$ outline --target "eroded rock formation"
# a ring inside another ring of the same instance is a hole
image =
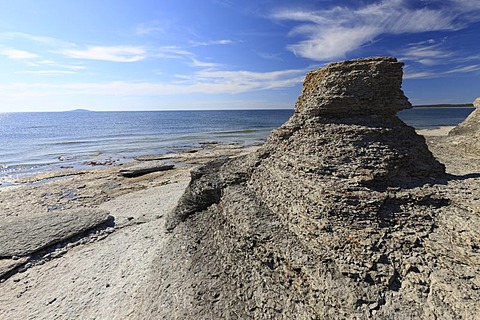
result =
[[[151,290],[159,295],[153,304],[146,306],[151,314],[167,315],[172,319],[364,319],[372,316],[381,319],[430,319],[443,316],[468,315],[475,302],[475,294],[463,301],[446,293],[446,278],[431,278],[432,272],[443,267],[431,250],[433,245],[425,245],[435,229],[437,217],[449,203],[436,186],[446,183],[444,168],[431,154],[422,138],[395,116],[395,112],[411,106],[401,90],[402,63],[393,58],[375,57],[332,64],[308,74],[291,119],[271,134],[264,146],[253,154],[228,160],[217,160],[192,172],[191,182],[177,207],[168,218],[166,227],[173,235],[167,250],[162,255]]]
[[[449,132],[449,136],[453,137],[457,137],[456,141],[452,142],[462,148],[463,148],[466,153],[470,153],[477,154],[480,152],[480,98],[477,98],[473,104],[476,109],[461,123],[456,127]]]

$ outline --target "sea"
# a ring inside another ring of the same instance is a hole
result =
[[[22,113],[0,113],[0,186],[9,186],[21,177],[33,173],[70,168],[80,169],[97,165],[104,166],[131,161],[135,156],[179,152],[211,143],[233,143],[247,146],[262,143],[273,129],[279,127],[293,114],[293,110],[260,110],[162,111],[97,112],[82,111]],[[397,115],[404,121],[417,129],[430,129],[441,126],[453,126],[461,123],[475,108],[414,108],[402,111]]]

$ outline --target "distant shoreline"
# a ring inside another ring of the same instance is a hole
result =
[[[413,108],[472,108],[474,107],[472,103],[469,103],[465,104],[443,104],[425,105],[414,105]]]

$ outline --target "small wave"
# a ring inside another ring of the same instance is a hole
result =
[[[48,143],[51,145],[77,145],[82,144],[91,143],[91,141],[59,141],[61,142]]]

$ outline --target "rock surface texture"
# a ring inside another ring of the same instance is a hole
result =
[[[461,123],[458,126],[451,130],[449,134],[453,139],[452,143],[459,146],[460,148],[464,149],[465,153],[480,154],[480,98],[477,98],[473,104],[476,109]]]
[[[479,238],[478,232],[468,227],[467,218],[478,219],[478,213],[451,203],[446,190],[449,178],[443,165],[432,156],[423,139],[396,117],[394,113],[411,106],[401,90],[402,63],[390,57],[374,57],[332,64],[308,74],[291,119],[271,134],[266,143],[255,153],[234,159],[215,161],[193,172],[190,184],[175,210],[167,218],[166,227],[173,235],[158,264],[157,273],[150,283],[149,291],[159,294],[154,302],[144,306],[149,313],[173,319],[425,319],[474,319],[480,307],[479,250],[462,243],[457,229],[464,229],[472,246]],[[171,273],[172,264],[179,265],[179,270]],[[451,226],[452,217],[462,217]]]
[[[100,210],[86,208],[67,211],[61,214],[56,213],[49,213],[42,216],[25,219],[4,220],[0,221],[0,257],[25,256],[37,251],[47,246],[67,239],[94,227],[106,222],[109,217],[109,213],[104,210]]]

